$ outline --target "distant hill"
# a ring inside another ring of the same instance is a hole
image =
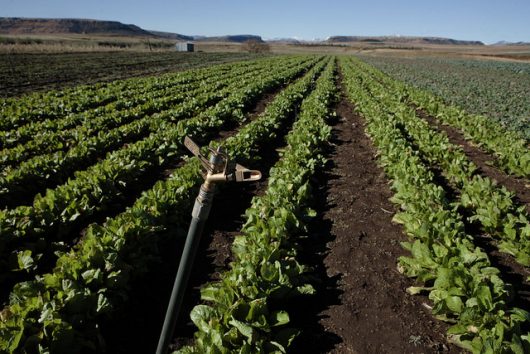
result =
[[[196,41],[213,42],[231,42],[242,43],[249,40],[255,40],[259,42],[263,42],[261,36],[254,35],[250,35],[244,34],[246,35],[236,35],[216,36],[212,37],[198,36],[194,37],[195,42]]]
[[[115,21],[105,21],[85,19],[49,19],[27,18],[6,18],[0,18],[0,34],[9,34],[13,35],[20,34],[61,34],[65,33],[86,34],[102,34],[111,35],[134,36],[153,36],[150,32],[146,31],[135,25],[125,24]]]
[[[411,44],[418,44],[423,45],[427,44],[450,45],[484,45],[484,43],[480,41],[472,41],[458,40],[446,38],[434,37],[424,37],[402,36],[376,36],[372,37],[368,36],[332,36],[327,39],[326,42],[331,43],[342,43],[361,42],[379,44],[377,43],[386,44],[390,43]]]
[[[145,30],[133,24],[125,24],[115,21],[107,21],[87,19],[53,19],[31,18],[14,18],[0,17],[0,34],[18,35],[41,34],[90,34],[124,36],[152,37],[183,41],[212,42],[225,42],[242,43],[249,40],[255,40],[259,42],[264,42],[261,36],[248,34],[217,36],[193,36],[167,32]],[[308,43],[313,44],[325,43],[326,44],[345,43],[390,44],[424,45],[428,44],[447,45],[485,45],[479,41],[467,41],[435,37],[391,36],[333,36],[324,41],[301,41],[289,38],[280,38],[269,40],[270,43],[298,44]],[[512,45],[524,45],[524,43],[508,43]]]
[[[292,44],[296,45],[301,44],[300,40],[293,38],[272,38],[274,39],[270,39],[266,40],[267,43],[282,44]]]
[[[85,19],[53,19],[31,18],[14,18],[0,17],[0,34],[18,35],[41,34],[95,34],[104,35],[133,36],[154,37],[185,41],[232,42],[240,43],[250,40],[256,40],[263,43],[261,36],[244,34],[240,35],[212,36],[213,37],[201,36],[192,36],[175,33],[145,30],[135,25],[129,24],[125,24],[115,21],[108,21]]]
[[[189,36],[176,33],[158,31],[154,31],[150,30],[149,33],[153,34],[155,36],[162,38],[178,40],[183,41],[193,41],[194,37],[193,36]]]
[[[519,41],[521,42],[514,42],[501,41],[491,44],[493,46],[526,46],[530,45],[530,42],[525,42]]]

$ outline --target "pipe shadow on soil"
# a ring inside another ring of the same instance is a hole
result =
[[[334,162],[330,159],[327,164],[325,170],[318,173],[312,184],[314,191],[314,207],[318,216],[308,224],[308,236],[298,241],[300,263],[312,268],[309,279],[316,291],[316,295],[296,298],[289,302],[288,307],[292,325],[301,330],[301,334],[295,341],[291,349],[292,353],[325,353],[331,351],[342,339],[322,326],[321,322],[322,314],[328,307],[342,303],[340,297],[343,293],[339,285],[343,276],[339,274],[329,277],[324,262],[329,250],[327,244],[335,239],[332,230],[332,221],[324,219],[325,212],[331,209],[335,206],[330,204],[327,197],[330,192],[330,181],[341,177],[332,173]],[[325,152],[325,156],[329,158],[336,149],[335,145],[343,144],[334,129],[330,147]],[[332,122],[334,126],[338,122]]]

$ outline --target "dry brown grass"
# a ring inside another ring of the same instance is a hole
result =
[[[0,42],[0,52],[17,53],[36,53],[49,52],[53,53],[68,52],[135,51],[165,51],[174,50],[174,45],[175,41],[164,39],[156,39],[144,37],[110,36],[99,35],[67,34],[50,34],[46,35],[0,35],[0,38],[4,40]],[[16,42],[13,44],[8,42]],[[28,44],[25,42],[33,42]]]

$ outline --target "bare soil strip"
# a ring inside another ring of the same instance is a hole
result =
[[[450,126],[441,124],[437,119],[422,110],[417,110],[418,116],[424,119],[434,128],[439,131],[446,133],[451,143],[460,146],[471,161],[479,168],[478,173],[488,177],[496,181],[501,185],[505,186],[510,191],[515,193],[517,203],[526,206],[526,210],[530,213],[530,181],[510,175],[497,168],[493,164],[495,157],[483,151],[480,147],[472,145],[469,141],[465,140],[464,135],[457,129]]]
[[[364,122],[355,112],[344,94],[337,108],[338,122],[333,129],[333,147],[329,153],[331,167],[323,174],[317,196],[320,200],[317,209],[320,219],[314,221],[308,239],[303,245],[304,263],[315,267],[315,275],[322,280],[317,286],[317,295],[312,300],[298,301],[293,322],[304,331],[294,348],[296,353],[459,353],[459,349],[445,341],[446,325],[436,319],[421,305],[428,300],[420,296],[410,296],[404,290],[413,283],[396,270],[397,257],[406,254],[398,242],[407,240],[400,227],[391,222],[395,208],[389,200],[392,194],[382,170],[376,165],[375,150],[370,140],[364,133]]]

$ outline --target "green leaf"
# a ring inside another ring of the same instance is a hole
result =
[[[280,326],[289,323],[290,319],[289,314],[285,311],[278,311],[274,313],[273,313],[271,317],[272,317],[271,326]]]
[[[93,280],[98,279],[101,274],[101,271],[98,267],[97,269],[91,269],[86,271],[81,274],[82,278],[86,281],[87,284],[90,284]]]
[[[299,295],[311,295],[315,294],[316,291],[314,287],[310,284],[305,284],[301,286],[298,286],[296,289]]]
[[[450,288],[453,283],[453,273],[451,269],[440,267],[437,271],[437,277],[434,284],[434,287],[438,289],[446,289]]]
[[[210,318],[216,315],[216,311],[212,307],[205,305],[197,305],[191,310],[190,317],[193,322],[198,328],[206,333],[210,332],[211,328],[209,325]]]
[[[406,292],[411,295],[417,295],[423,292],[432,290],[434,288],[427,287],[415,286],[411,286],[406,289]]]
[[[456,296],[448,296],[445,300],[446,303],[449,309],[455,313],[459,314],[461,313],[463,308],[464,308],[464,305],[460,297]]]
[[[267,302],[265,298],[259,298],[261,299],[257,299],[250,302],[250,307],[248,313],[245,318],[246,322],[247,321],[253,322],[257,320],[261,317],[267,315],[268,311],[267,304]]]
[[[460,335],[465,334],[469,331],[467,331],[467,326],[463,324],[457,324],[455,325],[450,327],[447,331],[448,334],[453,335]]]
[[[485,310],[490,311],[493,309],[493,301],[491,292],[489,287],[487,286],[481,286],[477,289],[476,294],[476,296],[479,302],[479,303]]]
[[[25,250],[17,253],[17,257],[18,261],[19,269],[29,270],[34,268],[33,267],[35,266],[34,261],[32,257],[32,252],[29,250]]]
[[[523,342],[517,337],[519,336],[514,335],[510,344],[510,350],[511,350],[513,354],[523,354],[527,353],[525,350]]]
[[[98,296],[96,312],[98,313],[102,313],[107,311],[111,309],[111,305],[107,297],[102,293],[101,292]]]
[[[510,316],[513,321],[521,322],[522,323],[526,322],[530,323],[530,313],[527,311],[523,310],[519,308],[512,308],[510,311]]]
[[[228,322],[232,325],[237,328],[239,332],[249,339],[252,343],[253,339],[254,331],[252,327],[248,325],[243,322],[239,321],[234,318],[233,318]]]

